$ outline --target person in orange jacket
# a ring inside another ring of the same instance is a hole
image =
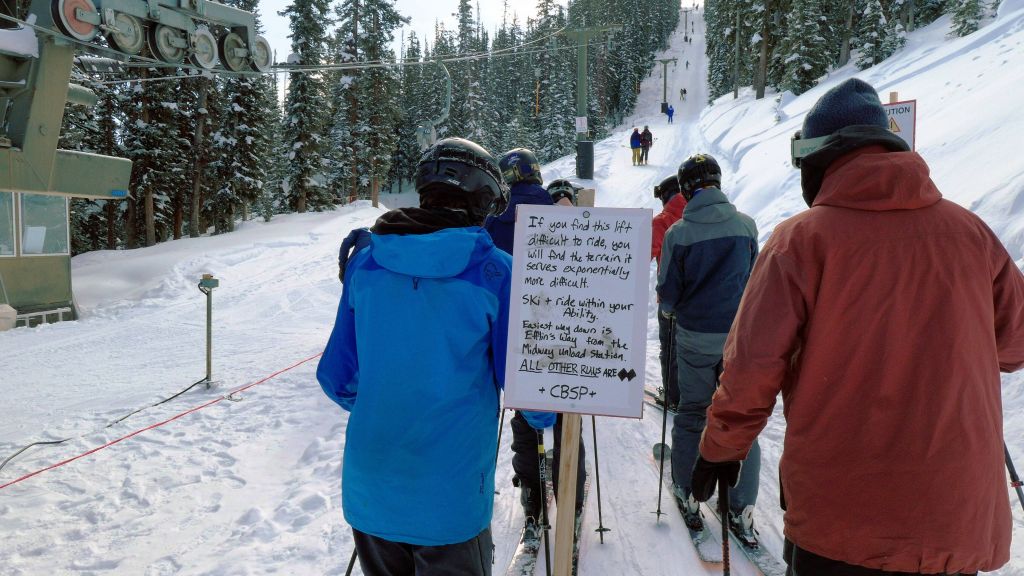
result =
[[[686,200],[680,192],[677,176],[673,174],[660,182],[654,189],[654,196],[662,202],[663,208],[661,212],[654,216],[652,224],[652,242],[651,257],[658,264],[659,270],[663,243],[667,230],[681,218],[686,205]],[[679,400],[678,379],[674,344],[671,337],[671,320],[659,314],[660,361],[662,372],[662,386],[665,393],[664,398],[669,410],[675,410]]]
[[[997,569],[1009,560],[1011,516],[1004,465],[1000,373],[1024,368],[1024,276],[992,231],[975,214],[944,198],[929,177],[926,161],[887,129],[887,116],[872,86],[852,78],[827,91],[805,116],[799,149],[815,151],[793,161],[800,166],[803,195],[810,209],[779,224],[761,251],[725,346],[724,372],[710,408],[691,482],[697,499],[707,499],[719,479],[730,481],[738,475],[739,463],[765,424],[781,391],[787,424],[784,450],[779,466],[786,538],[784,553],[790,576],[912,574],[966,574]]]

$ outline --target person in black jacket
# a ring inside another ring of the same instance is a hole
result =
[[[643,131],[640,135],[641,151],[641,164],[645,165],[648,164],[648,156],[649,150],[653,143],[653,135],[646,124]]]
[[[533,204],[550,206],[554,204],[551,194],[541,186],[543,182],[537,157],[530,149],[518,148],[506,152],[499,160],[499,167],[505,181],[510,187],[510,197],[508,207],[501,215],[488,217],[485,223],[485,229],[490,232],[497,247],[512,255],[516,207],[521,204]],[[514,478],[513,483],[521,489],[520,497],[526,520],[526,529],[539,536],[538,521],[543,503],[541,496],[538,451],[538,433],[530,424],[520,411],[516,411],[511,423]],[[555,440],[553,470],[553,485],[557,494],[558,470],[560,462],[560,450],[562,418],[559,414],[554,427]],[[576,499],[578,504],[582,503],[585,475],[583,442],[581,437]]]

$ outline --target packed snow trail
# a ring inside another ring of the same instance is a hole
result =
[[[59,447],[31,449],[0,472],[0,481],[13,479],[214,398],[324,349],[341,290],[335,274],[338,243],[352,227],[370,225],[383,211],[360,202],[331,213],[279,215],[272,223],[248,222],[233,234],[170,242],[146,249],[91,253],[72,259],[76,295],[85,315],[80,321],[0,333],[0,390],[7,408],[0,422],[0,458],[30,441],[86,435]],[[340,479],[346,415],[321,393],[310,363],[244,393],[240,402],[223,402],[0,492],[0,576],[51,573],[135,574],[343,574],[352,550],[351,534],[340,510]],[[1017,87],[1024,79],[1024,0],[1003,0],[1001,19],[968,38],[945,40],[947,20],[913,33],[906,50],[863,75],[871,81],[919,99],[919,146],[943,192],[982,215],[1024,266],[1024,161],[1012,144],[1021,132]],[[787,139],[812,103],[834,80],[798,98],[724,99],[707,109],[702,19],[697,18],[694,43],[684,45],[678,30],[664,56],[682,59],[669,69],[669,99],[677,110],[673,126],[661,113],[661,65],[643,83],[636,114],[596,147],[597,205],[661,209],[651,189],[686,157],[700,150],[714,154],[725,168],[723,188],[762,227],[762,238],[782,219],[802,209],[797,173],[788,166]],[[658,474],[651,462],[650,446],[661,438],[659,411],[647,408],[643,420],[597,418],[606,543],[599,544],[596,489],[591,491],[582,532],[581,574],[587,576],[715,574],[701,568],[666,493],[661,523],[655,520]],[[782,548],[777,469],[785,429],[777,411],[760,438],[763,455],[760,495],[755,518],[764,543],[774,554]],[[507,565],[523,522],[517,489],[512,488],[508,423],[499,456],[494,517],[495,574]],[[105,431],[108,421],[178,390],[203,375],[205,302],[195,285],[203,271],[222,279],[214,295],[214,377],[223,384],[211,390],[197,389],[168,404],[142,412]],[[1004,378],[1006,440],[1019,468],[1024,468],[1024,376]],[[631,167],[627,142],[632,127],[647,123],[656,137],[648,166]],[[994,575],[1024,576],[1024,516],[1014,501],[1014,539],[1010,563]],[[647,382],[660,383],[657,329],[653,303],[649,311]],[[544,166],[545,180],[572,175],[573,157]],[[985,158],[983,171],[962,169],[964,158]],[[755,575],[735,551],[734,575]],[[683,84],[689,92],[685,103],[673,99]],[[582,437],[592,451],[589,418]],[[843,68],[833,80],[851,75]]]

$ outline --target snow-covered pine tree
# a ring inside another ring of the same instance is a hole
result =
[[[865,69],[881,62],[886,56],[883,46],[886,41],[885,37],[888,27],[888,23],[882,8],[880,0],[866,0],[863,11],[860,15],[856,36],[858,41],[859,53],[856,60],[856,65],[861,69]]]
[[[288,149],[284,141],[283,124],[283,116],[280,104],[278,74],[272,74],[268,83],[264,99],[267,104],[268,126],[268,143],[269,141],[267,179],[264,184],[259,203],[259,210],[264,221],[270,222],[274,214],[284,212],[288,206],[288,202],[282,186],[286,174],[285,170],[288,163]]]
[[[225,105],[221,111],[220,143],[232,145],[224,153],[228,167],[226,173],[230,178],[225,186],[230,186],[240,205],[243,220],[249,219],[253,205],[259,200],[267,177],[268,159],[271,144],[269,139],[270,125],[274,120],[271,116],[268,98],[269,78],[265,76],[254,76],[238,77],[228,76],[223,83]],[[262,33],[257,0],[228,0],[227,4],[255,14],[257,33]]]
[[[143,68],[137,71],[140,81],[132,83],[125,132],[125,152],[132,161],[131,196],[127,201],[126,244],[130,249],[141,243],[150,246],[170,235],[173,228],[171,199],[182,193],[188,156],[185,152],[188,143],[181,140],[179,132],[179,80],[145,80],[167,75],[169,69]]]
[[[355,79],[360,70],[351,67],[325,73],[330,99],[330,112],[328,120],[326,137],[328,144],[325,156],[328,168],[328,187],[333,195],[343,203],[356,200],[357,190],[354,151],[356,145],[352,127],[356,124],[359,107],[358,95],[355,90]],[[331,61],[335,64],[354,66],[358,58],[357,37],[360,33],[359,22],[359,1],[349,1],[335,6],[337,26],[330,44]]]
[[[787,19],[788,27],[783,45],[784,51],[785,74],[782,80],[781,87],[796,94],[801,94],[816,84],[818,79],[827,71],[829,58],[824,40],[820,33],[820,22],[819,17],[821,10],[820,0],[793,0]]]
[[[980,21],[983,15],[983,11],[982,0],[949,0],[949,7],[948,9],[951,14],[952,24],[951,35],[959,37],[965,36],[978,30]]]
[[[398,141],[396,131],[399,114],[398,104],[399,84],[395,67],[371,67],[359,72],[347,89],[358,107],[356,114],[349,114],[349,118],[355,117],[357,121],[349,126],[354,144],[352,156],[356,187],[355,192],[359,197],[369,198],[373,182],[382,185],[388,175]],[[338,11],[344,23],[360,31],[355,37],[357,61],[381,62],[396,60],[390,46],[396,29],[401,26],[403,19],[394,6],[393,0],[359,0],[358,12]],[[356,0],[348,0],[344,5]]]
[[[540,71],[539,86],[539,113],[537,129],[540,136],[539,144],[534,150],[542,163],[570,153],[575,149],[575,63],[576,47],[565,49],[572,45],[563,37],[556,36],[555,32],[565,27],[565,11],[551,0],[540,0],[537,5],[538,15],[532,38],[541,40],[548,49],[538,54],[537,67]]]
[[[423,52],[420,40],[413,30],[406,39],[403,57],[404,66],[400,69],[401,79],[400,115],[398,129],[398,139],[394,162],[389,178],[392,186],[396,185],[401,192],[404,182],[410,182],[414,179],[416,166],[420,153],[419,145],[416,136],[416,129],[419,124],[429,119],[424,116],[425,65],[414,65],[413,63],[422,61]]]
[[[705,4],[706,38],[707,43],[709,98],[713,100],[733,89],[733,72],[735,16],[736,3],[727,0],[708,0]]]
[[[477,143],[489,149],[494,147],[493,125],[485,103],[486,67],[487,59],[480,58],[454,64],[453,79],[464,96],[453,103],[453,110],[457,111],[461,126],[461,136]],[[486,52],[488,47],[488,38],[483,35],[477,20],[473,15],[469,0],[459,0],[457,40],[459,44],[458,51],[462,57]]]
[[[907,40],[907,32],[900,18],[895,13],[890,16],[888,23],[884,41],[882,47],[883,58],[887,58],[891,56],[905,45]]]
[[[287,98],[285,124],[285,141],[290,145],[289,166],[284,186],[291,208],[299,212],[328,209],[333,206],[334,198],[326,186],[321,136],[325,121],[324,114],[326,95],[321,76],[294,71],[290,76]],[[296,0],[279,15],[289,16],[293,52],[298,60],[294,63],[304,65],[320,65],[323,61],[326,38],[326,28],[330,21],[328,0]]]

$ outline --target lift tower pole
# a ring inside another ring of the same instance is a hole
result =
[[[577,47],[577,83],[576,116],[584,121],[577,120],[577,177],[589,179],[593,178],[593,142],[588,139],[588,132],[586,124],[588,97],[587,66],[587,45],[590,38],[603,33],[620,30],[622,26],[615,25],[581,28],[561,32],[572,39]]]

